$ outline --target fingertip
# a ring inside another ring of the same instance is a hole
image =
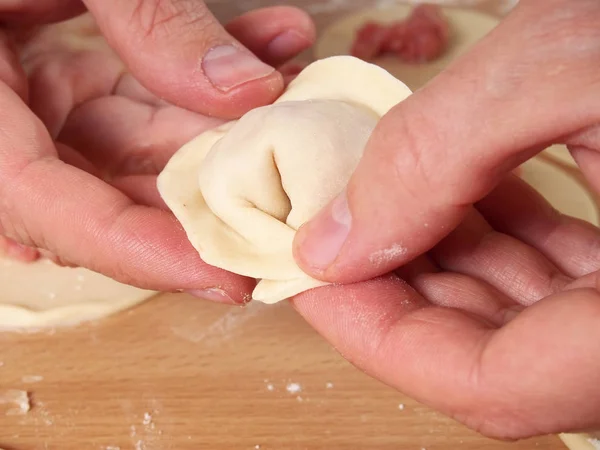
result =
[[[228,305],[236,305],[240,306],[250,302],[250,296],[246,295],[240,295],[230,294],[226,291],[218,287],[213,287],[197,290],[189,290],[185,292],[200,299]]]
[[[336,261],[349,236],[352,219],[346,194],[343,192],[311,220],[298,230],[294,243],[294,253],[302,267],[308,270],[310,274],[316,275],[323,279],[328,273],[329,269]]]
[[[263,60],[276,66],[288,61],[313,45],[316,39],[316,28],[310,15],[298,8],[289,6],[275,6],[249,12],[238,17],[225,26],[227,31]]]

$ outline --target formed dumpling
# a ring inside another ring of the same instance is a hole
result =
[[[273,303],[326,283],[309,277],[296,265],[292,253],[292,243],[297,229],[343,190],[360,159],[369,138],[378,121],[390,108],[410,95],[410,90],[402,83],[380,68],[351,57],[342,56],[329,58],[311,64],[291,83],[286,91],[274,104],[251,111],[238,120],[202,134],[183,146],[171,159],[159,177],[158,186],[161,196],[183,226],[191,242],[206,263],[242,275],[260,279],[253,293],[253,299]]]

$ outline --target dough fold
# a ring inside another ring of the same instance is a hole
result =
[[[380,118],[396,104],[412,94],[406,86],[382,69],[354,58],[343,56],[329,58],[311,64],[291,83],[286,91],[274,104],[251,111],[238,120],[202,134],[181,148],[171,159],[159,177],[158,188],[161,196],[183,226],[189,239],[204,261],[216,267],[260,280],[253,293],[253,299],[273,303],[326,283],[309,277],[296,265],[292,253],[292,243],[297,229],[343,190],[361,158],[368,139]]]

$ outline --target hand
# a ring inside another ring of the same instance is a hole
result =
[[[180,225],[161,202],[155,187],[156,175],[176,149],[193,136],[222,122],[219,117],[236,117],[253,107],[273,101],[284,87],[283,75],[268,65],[279,66],[310,45],[314,37],[313,25],[305,14],[293,8],[280,7],[252,12],[227,25],[228,34],[212,18],[201,2],[128,2],[100,0],[85,2],[114,50],[107,46],[89,16],[51,26],[35,25],[77,14],[83,9],[78,2],[51,0],[30,0],[0,11],[0,19],[11,25],[2,31],[0,44],[0,234],[29,247],[39,247],[57,255],[65,264],[84,266],[140,287],[166,291],[187,290],[206,298],[231,303],[244,303],[255,282],[205,265],[188,242]],[[246,49],[247,56],[224,56],[222,63],[210,56],[213,46],[234,42],[233,35],[266,62],[260,62]],[[34,259],[36,250],[25,250]],[[131,68],[136,77],[129,74],[124,65]],[[218,67],[224,63],[228,70]]]
[[[538,434],[600,427],[600,253],[600,235],[596,227],[562,216],[508,172],[552,143],[566,143],[592,186],[600,193],[600,27],[600,3],[594,0],[524,0],[502,24],[470,52],[425,87],[390,112],[379,124],[346,191],[298,233],[295,249],[299,263],[313,276],[335,282],[357,282],[401,268],[397,274],[358,284],[326,287],[301,295],[295,301],[296,307],[344,356],[371,375],[494,438],[520,438]]]

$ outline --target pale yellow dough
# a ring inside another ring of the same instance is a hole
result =
[[[373,62],[382,67],[401,80],[412,90],[417,90],[444,69],[455,59],[464,53],[499,24],[499,19],[486,14],[471,10],[448,7],[444,7],[443,12],[448,19],[451,30],[451,39],[448,50],[444,55],[437,60],[421,64],[413,64],[403,63],[393,56],[387,56]],[[316,60],[338,55],[348,55],[358,30],[363,24],[369,21],[375,21],[384,24],[404,19],[409,15],[414,6],[410,5],[398,5],[390,8],[372,9],[361,11],[340,19],[324,30],[316,44],[314,52]]]
[[[567,447],[571,450],[600,450],[600,432],[595,433],[587,434],[561,434],[560,437]]]
[[[522,170],[521,178],[536,189],[539,192],[559,211],[567,215],[575,217],[589,222],[595,225],[599,225],[599,213],[595,202],[591,194],[578,181],[555,165],[538,158],[536,158],[527,162],[521,166]]]
[[[159,176],[158,187],[163,199],[182,224],[190,240],[205,262],[229,271],[261,280],[253,293],[253,299],[272,304],[326,283],[310,278],[296,265],[292,252],[292,244],[296,230],[343,190],[361,157],[366,143],[378,121],[388,110],[412,93],[406,86],[382,69],[354,58],[345,56],[326,59],[311,64],[290,85],[284,94],[272,105],[253,110],[241,119],[199,136],[178,151]]]
[[[152,297],[155,293],[119,283],[107,277],[85,269],[60,267],[47,260],[31,263],[23,263],[10,259],[0,257],[0,329],[36,329],[48,327],[74,325],[82,322],[99,319],[130,307]]]

